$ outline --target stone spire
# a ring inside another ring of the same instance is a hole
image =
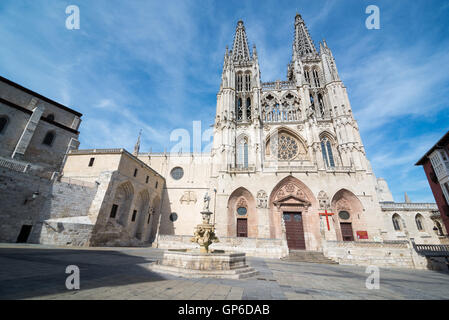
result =
[[[237,25],[235,34],[233,47],[232,52],[232,60],[237,61],[248,61],[251,59],[250,54],[247,37],[244,25],[242,20],[240,20]]]
[[[296,52],[298,57],[301,59],[308,56],[317,56],[317,51],[310,35],[304,21],[299,13],[295,16],[295,31],[294,48]]]
[[[411,201],[407,193],[408,192],[405,192],[404,197],[405,203],[411,203]]]
[[[140,130],[138,138],[136,143],[134,149],[133,155],[137,157],[139,153],[140,149],[141,137],[142,130]]]

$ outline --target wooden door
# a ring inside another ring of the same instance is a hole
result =
[[[238,218],[237,221],[237,237],[246,237],[248,236],[247,219]]]
[[[302,214],[298,212],[283,212],[283,218],[286,230],[287,242],[289,249],[297,249],[304,250],[306,249],[305,242],[303,224],[302,218]]]
[[[352,225],[351,223],[340,223],[341,230],[343,241],[354,241],[354,239]]]

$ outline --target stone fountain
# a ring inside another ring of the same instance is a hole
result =
[[[166,273],[178,276],[193,278],[209,277],[212,278],[225,278],[238,279],[250,277],[256,275],[258,272],[246,264],[246,253],[226,252],[222,250],[211,250],[210,245],[219,242],[218,238],[215,234],[215,225],[210,223],[210,218],[212,214],[209,209],[210,197],[206,194],[204,198],[204,207],[201,213],[202,217],[202,223],[196,226],[191,242],[197,243],[200,247],[199,249],[171,249],[164,251],[162,260],[150,265],[150,269],[156,272]]]

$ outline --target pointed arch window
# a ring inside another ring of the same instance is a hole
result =
[[[249,98],[247,98],[246,103],[246,114],[247,120],[251,120],[252,119],[251,106],[251,99]]]
[[[246,74],[245,77],[245,87],[246,91],[250,91],[251,89],[251,76],[250,74]]]
[[[306,70],[304,72],[305,81],[309,84],[310,84],[310,77],[309,72],[310,71]]]
[[[392,218],[392,220],[395,232],[396,231],[400,231],[402,230],[401,225],[400,217],[399,215],[395,213]]]
[[[236,112],[237,116],[237,120],[240,121],[243,119],[243,109],[242,100],[240,97],[237,102],[237,108]]]
[[[324,117],[325,113],[325,110],[323,98],[321,93],[319,93],[318,96],[318,101],[320,112],[321,117]]]
[[[245,136],[245,138],[241,139],[238,145],[237,150],[237,166],[243,168],[248,168],[249,163],[248,160],[248,151],[249,147],[248,146],[248,140]]]
[[[325,163],[326,167],[331,168],[335,167],[335,163],[332,150],[332,146],[329,140],[326,137],[321,140],[321,147],[322,151],[323,159]]]
[[[316,87],[320,87],[320,84],[318,72],[315,68],[313,71],[314,82]]]
[[[47,134],[46,134],[44,139],[42,143],[46,145],[51,146],[53,144],[55,137],[55,133],[53,132],[47,132]]]
[[[415,220],[418,231],[424,231],[424,223],[422,215],[418,213],[415,217]]]
[[[310,94],[310,101],[312,109],[316,110],[315,109],[314,98],[312,94]]]
[[[237,75],[237,91],[242,91],[243,89],[243,77],[241,73],[240,73],[238,74]]]

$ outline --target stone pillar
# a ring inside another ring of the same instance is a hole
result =
[[[34,110],[19,140],[11,157],[14,159],[22,160],[24,156],[27,148],[34,134],[36,128],[45,109],[45,107],[41,105],[36,106],[38,102],[37,98],[32,98],[31,102],[29,103],[28,108]]]

